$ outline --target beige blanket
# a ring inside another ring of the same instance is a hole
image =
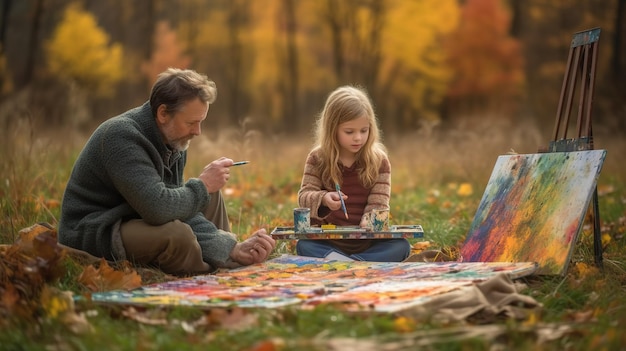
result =
[[[483,282],[441,295],[424,304],[400,313],[415,318],[422,318],[429,317],[438,322],[446,322],[467,320],[473,323],[488,323],[498,319],[506,318],[525,319],[531,311],[541,308],[541,304],[531,297],[519,292],[525,288],[525,284],[513,282],[506,274],[499,274]]]

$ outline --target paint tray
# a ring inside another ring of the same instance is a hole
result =
[[[274,239],[279,240],[307,239],[320,240],[326,240],[331,239],[335,240],[348,239],[379,239],[420,238],[424,238],[424,232],[421,225],[391,225],[388,231],[375,232],[356,226],[337,226],[334,228],[310,227],[305,233],[296,233],[293,227],[276,227],[270,234]]]

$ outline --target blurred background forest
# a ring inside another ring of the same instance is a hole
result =
[[[212,107],[203,131],[210,136],[241,125],[275,135],[309,133],[329,91],[342,84],[359,84],[369,91],[386,136],[420,131],[429,133],[451,127],[470,128],[497,124],[541,131],[543,140],[550,140],[572,34],[587,29],[601,27],[594,105],[594,132],[624,137],[626,106],[626,0],[177,0],[1,0],[0,12],[0,122],[6,127],[23,118],[45,128],[70,127],[90,132],[97,123],[145,101],[156,74],[168,67],[192,68],[207,75],[218,84],[218,100]]]

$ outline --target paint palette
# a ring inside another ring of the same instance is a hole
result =
[[[274,239],[279,240],[308,239],[326,240],[331,239],[335,240],[348,239],[379,239],[420,238],[424,238],[424,232],[421,225],[391,225],[388,231],[384,231],[376,232],[363,228],[357,226],[311,227],[304,233],[296,233],[293,227],[276,227],[270,234]]]

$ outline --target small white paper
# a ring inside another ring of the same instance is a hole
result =
[[[330,252],[325,258],[329,260],[340,261],[354,261],[354,259],[352,259],[349,257],[339,253],[335,251]]]

